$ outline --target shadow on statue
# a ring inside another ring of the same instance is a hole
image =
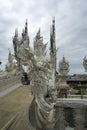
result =
[[[26,72],[24,72],[22,76],[21,81],[23,85],[30,85],[30,81],[28,76]]]

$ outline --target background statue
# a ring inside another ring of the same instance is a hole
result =
[[[86,72],[87,72],[87,57],[85,56],[83,60],[83,66]]]

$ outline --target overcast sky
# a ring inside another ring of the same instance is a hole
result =
[[[31,45],[32,47],[32,42],[34,37],[38,30],[38,28],[41,28],[41,33],[44,39],[44,42],[48,42],[48,46],[49,46],[50,26],[52,20],[52,16],[55,16],[56,24],[56,44],[59,49],[57,55],[58,61],[58,63],[60,59],[61,61],[63,54],[69,62],[70,64],[70,74],[79,73],[85,73],[85,72],[82,65],[84,56],[87,55],[87,0],[9,0],[3,1],[5,0],[0,0],[0,60],[4,63],[0,66],[3,68],[7,61],[8,55],[8,47],[13,52],[12,36],[14,35],[15,29],[16,28],[18,28],[19,34],[20,36],[23,28],[24,28],[25,21],[27,18],[28,22],[28,28]]]

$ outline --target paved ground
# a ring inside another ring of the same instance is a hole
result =
[[[0,130],[25,130],[29,130],[28,114],[29,106],[32,100],[31,89],[30,91],[30,86],[22,86],[18,88],[7,95],[1,98],[0,99]],[[8,127],[9,125],[9,129]],[[6,128],[7,126],[7,129]]]
[[[19,83],[17,84],[12,86],[8,88],[8,87],[4,90],[0,92],[0,97],[3,97],[14,90],[21,86],[21,83]]]

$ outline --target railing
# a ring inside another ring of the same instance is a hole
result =
[[[66,99],[62,98],[58,99],[60,98],[58,98],[55,103],[55,106],[56,112],[58,115],[58,117],[57,122],[55,127],[59,128],[57,129],[60,130],[87,130],[87,99],[83,99],[69,98]]]
[[[49,103],[42,100],[44,99],[40,98],[36,100],[34,99],[32,104],[33,104],[33,108],[31,104],[31,106],[29,112],[29,120],[32,126],[32,127],[37,128],[39,128],[43,130],[44,128],[44,130],[48,128],[50,128],[47,130],[87,130],[87,101],[86,99],[82,99],[66,98],[57,98],[52,104],[48,104],[51,106],[49,106],[45,104]],[[33,113],[33,117],[32,119],[32,114],[30,113]],[[53,107],[53,108],[50,107],[54,106]]]
[[[67,98],[72,98],[81,99],[81,95],[67,95]],[[87,95],[82,95],[83,97],[83,99],[87,99]]]

